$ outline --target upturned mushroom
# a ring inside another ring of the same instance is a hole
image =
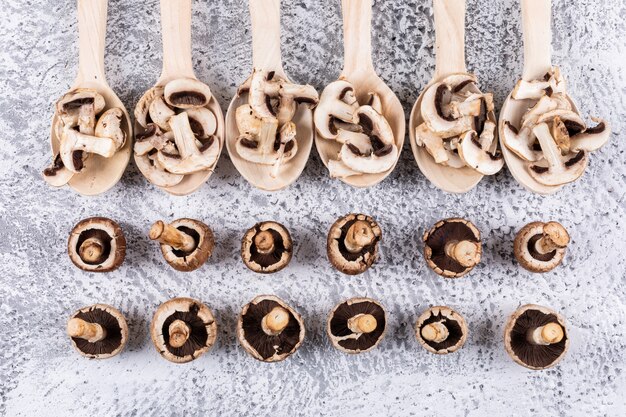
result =
[[[71,260],[77,267],[85,271],[92,272],[109,272],[118,268],[124,261],[126,249],[126,241],[121,227],[115,221],[102,217],[92,217],[81,221],[72,229],[68,241],[68,253]]]
[[[553,367],[562,360],[568,348],[570,343],[563,317],[551,309],[536,305],[526,305],[519,308],[509,319],[505,328],[504,339],[505,349],[512,359],[520,365],[533,370],[541,370]]]
[[[421,346],[432,353],[439,354],[446,354],[455,352],[463,346],[466,340],[468,333],[467,325],[463,317],[455,311],[448,307],[439,306],[428,309],[417,320],[415,326],[416,337]]]
[[[436,273],[446,278],[459,278],[467,274],[480,262],[482,250],[481,238],[480,233],[474,224],[467,220],[458,218],[451,218],[437,223],[423,235],[423,240],[425,244],[424,253],[428,266]]]
[[[378,245],[382,238],[382,232],[378,224],[372,217],[362,214],[350,214],[337,220],[330,229],[327,239],[327,254],[331,263],[335,268],[343,273],[350,275],[357,275],[365,272],[371,267],[378,257]]]
[[[212,312],[206,305],[197,300],[189,298],[174,298],[160,305],[154,315],[150,329],[151,337],[155,347],[162,357],[171,362],[180,364],[193,361],[211,349],[217,339],[217,325]]]
[[[237,325],[237,337],[244,350],[256,359],[265,362],[278,362],[284,360],[292,354],[302,345],[305,335],[305,328],[303,318],[282,300],[274,296],[265,295],[256,297],[242,309]]]
[[[343,352],[353,354],[364,353],[372,350],[378,345],[385,335],[387,323],[387,319],[385,310],[377,301],[367,298],[353,298],[339,304],[330,312],[327,322],[327,332],[332,345],[337,349]]]
[[[566,250],[570,242],[570,237],[566,229],[559,222],[533,222],[523,227],[516,236],[514,243],[514,253],[517,260],[522,267],[532,272],[539,273],[543,273],[551,271],[561,264],[565,256]]]
[[[268,221],[259,223],[247,231],[242,238],[241,254],[244,264],[251,270],[255,272],[267,274],[278,272],[286,267],[291,260],[293,252],[293,245],[291,236],[289,232],[282,224],[275,222]]]
[[[207,225],[199,221],[187,218],[183,218],[167,224],[162,221],[158,221],[153,224],[149,232],[150,239],[158,241],[160,244],[161,251],[167,263],[175,269],[182,272],[188,272],[196,270],[204,264],[212,254],[215,244],[213,232]]]
[[[128,340],[128,328],[126,320],[120,311],[108,305],[102,304],[97,304],[80,309],[73,314],[67,324],[67,332],[75,349],[82,355],[89,358],[100,359],[104,359],[112,357],[120,353],[124,348]]]

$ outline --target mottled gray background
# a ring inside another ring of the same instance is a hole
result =
[[[462,196],[448,195],[432,187],[418,171],[407,143],[395,174],[373,190],[355,190],[329,179],[315,151],[301,179],[286,191],[270,194],[254,190],[239,176],[225,153],[211,181],[192,197],[169,197],[147,184],[132,163],[117,188],[98,198],[82,198],[67,190],[51,190],[39,176],[49,159],[48,135],[53,103],[70,85],[77,68],[77,29],[74,1],[0,0],[0,198],[0,413],[9,416],[236,416],[240,415],[461,416],[625,416],[626,315],[624,242],[625,227],[626,6],[623,0],[554,1],[554,62],[561,65],[582,114],[607,117],[616,132],[608,146],[593,155],[585,178],[552,197],[527,194],[506,171],[482,182],[474,191]],[[409,111],[433,70],[433,17],[429,1],[379,1],[375,1],[373,43],[375,66]],[[211,86],[224,109],[251,66],[250,26],[246,0],[195,1],[193,17],[194,62],[198,76]],[[109,82],[130,109],[159,75],[161,58],[158,1],[110,1],[106,64]],[[343,55],[339,1],[283,0],[283,50],[286,70],[293,79],[321,88],[339,75]],[[523,56],[517,0],[470,0],[468,7],[467,53],[469,66],[501,104],[521,72]],[[256,362],[237,345],[234,329],[240,307],[260,293],[275,293],[290,302],[306,317],[307,339],[300,351],[284,363],[269,365]],[[189,365],[177,366],[160,358],[149,339],[148,326],[156,306],[173,296],[193,296],[205,301],[217,315],[220,333],[214,350]],[[559,367],[543,372],[528,371],[510,361],[501,343],[505,318],[521,304],[530,302],[551,306],[566,316],[572,341],[569,354]],[[447,282],[429,271],[422,260],[420,237],[424,229],[443,217],[461,215],[473,220],[484,233],[484,262],[467,278]],[[353,295],[378,298],[389,309],[389,334],[378,350],[355,358],[336,352],[328,343],[324,330],[325,316],[335,303]],[[335,218],[355,210],[375,215],[386,233],[380,262],[367,274],[354,278],[338,275],[325,260],[325,234]],[[63,330],[71,311],[97,301],[120,307],[130,320],[130,343],[122,355],[107,361],[89,361],[75,354]],[[120,222],[128,239],[127,261],[120,270],[106,275],[86,274],[73,267],[66,254],[66,240],[71,227],[82,217],[106,215]],[[202,219],[214,228],[218,249],[206,267],[187,275],[167,268],[156,246],[146,238],[151,221],[186,216]],[[551,273],[534,276],[520,269],[512,257],[512,238],[521,225],[537,219],[558,219],[570,229],[573,241],[564,266]],[[295,258],[289,268],[275,276],[261,277],[246,270],[239,258],[239,240],[245,228],[262,219],[275,219],[289,226],[295,239]],[[437,357],[418,347],[411,327],[418,314],[433,304],[448,304],[464,314],[472,331],[465,347],[453,356]]]

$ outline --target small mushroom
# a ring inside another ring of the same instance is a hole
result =
[[[532,272],[540,273],[549,272],[561,264],[565,256],[566,249],[570,241],[570,237],[566,229],[559,222],[534,222],[527,225],[520,230],[517,235],[514,242],[514,253],[516,258],[522,267]]]
[[[346,353],[355,354],[367,352],[373,349],[378,345],[385,335],[387,322],[386,313],[383,307],[377,301],[367,298],[353,298],[337,305],[330,313],[327,322],[327,332],[332,345],[337,349]]]
[[[68,253],[71,260],[77,267],[85,271],[92,272],[109,272],[118,268],[124,261],[126,249],[126,241],[121,227],[115,221],[102,217],[93,217],[81,221],[72,229],[68,241]]]
[[[358,117],[355,112],[359,109],[359,104],[356,99],[354,88],[348,81],[342,80],[338,80],[328,85],[324,90],[320,98],[319,105],[315,111],[314,118],[315,126],[319,134],[326,139],[333,140],[337,138],[338,131],[334,124],[335,119],[348,123],[358,124]]]
[[[180,78],[167,83],[163,92],[166,103],[176,108],[183,109],[204,107],[209,104],[212,98],[212,94],[210,88],[205,84],[198,80],[190,78]]]
[[[291,260],[293,251],[293,244],[289,231],[281,224],[274,222],[261,222],[248,230],[242,238],[241,255],[246,266],[251,270],[255,272],[268,274],[277,272],[285,268]]]
[[[372,217],[361,214],[350,214],[337,220],[332,226],[328,234],[327,241],[327,254],[330,261],[333,266],[340,271],[349,275],[357,275],[363,273],[371,267],[378,257],[378,245],[382,238],[382,232],[379,226]]]
[[[425,244],[424,253],[428,266],[436,273],[446,278],[459,278],[467,274],[480,262],[482,250],[480,233],[474,224],[467,220],[456,218],[452,218],[438,222],[424,234],[423,240]]]
[[[415,326],[416,337],[419,343],[427,350],[432,353],[439,354],[446,354],[455,352],[463,346],[466,340],[468,332],[467,324],[462,316],[448,307],[439,306],[428,309],[417,320]]]
[[[153,318],[150,329],[153,344],[162,357],[172,362],[180,364],[192,361],[207,352],[215,343],[217,336],[217,325],[212,312],[206,305],[197,300],[189,298],[174,298],[160,305]]]
[[[237,327],[237,336],[244,350],[256,359],[265,362],[280,362],[292,354],[302,345],[305,335],[305,328],[303,318],[282,300],[277,297],[265,295],[254,298],[251,302],[244,306],[238,320]]]
[[[104,359],[112,357],[120,353],[124,348],[128,340],[128,328],[126,320],[120,311],[108,305],[100,304],[90,306],[80,309],[73,314],[67,324],[67,333],[70,338],[75,349],[82,355],[89,358],[100,359]]]
[[[196,270],[204,264],[212,254],[215,244],[213,232],[208,226],[201,222],[193,219],[184,218],[176,220],[169,225],[161,221],[155,222],[150,229],[149,236],[151,240],[156,240],[160,243],[161,251],[167,263],[175,269],[182,272],[188,272]]]
[[[555,366],[564,356],[569,346],[569,339],[563,317],[550,309],[536,305],[526,305],[521,307],[509,318],[505,330],[504,338],[505,348],[507,352],[515,362],[527,368],[535,370],[542,370]]]

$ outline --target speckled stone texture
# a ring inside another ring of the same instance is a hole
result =
[[[622,0],[554,0],[554,62],[561,65],[582,114],[608,117],[616,131],[609,145],[593,155],[585,178],[552,197],[533,196],[518,186],[507,171],[483,181],[474,191],[462,196],[448,195],[432,187],[418,171],[407,143],[395,174],[373,190],[355,190],[329,178],[315,151],[299,182],[284,192],[269,194],[252,189],[237,173],[224,151],[215,176],[197,194],[182,198],[169,197],[148,184],[132,163],[118,186],[102,197],[82,198],[67,190],[51,190],[39,175],[49,161],[48,135],[53,102],[69,87],[77,68],[77,28],[74,1],[2,0],[0,26],[0,231],[0,414],[8,416],[339,416],[626,416],[626,296],[624,246],[625,233],[626,5]],[[432,8],[429,1],[375,1],[373,45],[375,67],[403,102],[407,114],[434,69]],[[193,16],[194,63],[199,78],[211,86],[224,109],[251,67],[250,25],[246,0],[195,1]],[[109,82],[130,109],[159,75],[161,56],[158,1],[110,1],[106,64]],[[283,46],[286,71],[294,80],[313,84],[320,90],[339,75],[343,53],[340,1],[283,0]],[[484,90],[493,90],[500,106],[521,72],[523,60],[518,1],[512,0],[468,1],[467,53],[469,69],[478,73]],[[234,331],[241,306],[263,292],[281,296],[306,318],[307,337],[300,351],[283,363],[271,365],[256,362],[239,347]],[[162,359],[151,344],[148,327],[157,305],[174,296],[193,296],[207,302],[219,321],[218,342],[212,351],[189,365],[174,365]],[[502,343],[504,321],[519,305],[531,302],[551,307],[566,316],[572,349],[560,366],[546,372],[532,372],[509,360]],[[422,258],[421,233],[439,219],[459,215],[474,220],[484,235],[484,260],[474,272],[461,280],[447,281],[429,272]],[[337,302],[356,295],[378,298],[389,311],[389,332],[377,351],[354,357],[334,351],[325,334],[326,315]],[[326,231],[337,217],[353,211],[372,214],[385,231],[381,259],[370,272],[358,277],[341,276],[325,260]],[[110,303],[126,314],[130,324],[130,344],[119,357],[103,361],[86,360],[73,351],[64,330],[67,318],[77,308],[97,302]],[[66,253],[67,234],[78,220],[97,214],[120,221],[128,241],[127,260],[120,270],[106,275],[87,274],[73,267]],[[213,227],[218,248],[206,266],[190,274],[178,273],[166,265],[157,246],[146,237],[150,224],[157,219],[171,220],[182,217],[199,218]],[[573,240],[564,265],[552,273],[535,276],[520,269],[511,254],[515,232],[529,221],[554,218],[569,227]],[[294,262],[275,276],[258,276],[246,269],[239,256],[240,236],[256,221],[274,219],[290,227],[295,243]],[[424,351],[414,339],[413,322],[424,309],[437,304],[449,305],[464,315],[471,330],[466,346],[454,355],[439,358]]]

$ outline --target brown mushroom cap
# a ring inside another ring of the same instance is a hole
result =
[[[94,272],[109,272],[118,268],[123,262],[125,257],[126,241],[121,227],[115,222],[107,218],[99,217],[92,217],[81,221],[72,229],[68,241],[68,254],[73,263],[79,268],[85,271]]]
[[[549,272],[561,264],[564,258],[569,240],[569,235],[563,226],[558,223],[554,222],[545,223],[541,222],[534,222],[527,225],[520,230],[516,236],[514,243],[514,253],[517,260],[522,267],[532,272],[540,273]],[[542,239],[548,239],[551,246],[552,251],[545,253],[540,253],[537,249],[537,244]]]
[[[419,343],[428,351],[436,354],[446,354],[455,352],[463,346],[466,341],[468,330],[467,325],[463,317],[455,311],[446,306],[436,306],[425,311],[417,320],[415,326],[416,337]],[[445,340],[440,341],[434,340],[428,340],[424,335],[424,329],[433,325],[443,325],[446,330],[446,335]]]
[[[190,298],[174,298],[160,305],[153,318],[151,325],[151,337],[157,351],[167,360],[176,363],[186,363],[192,361],[208,351],[215,343],[217,336],[217,325],[210,309],[201,302]],[[171,340],[171,335],[177,323],[186,325],[186,340]]]
[[[371,267],[378,257],[378,244],[382,239],[382,232],[378,224],[372,217],[361,214],[350,214],[337,220],[332,226],[328,234],[327,241],[327,255],[332,265],[341,272],[350,275],[357,275],[365,272]],[[347,248],[346,242],[354,239],[358,245],[352,251]]]
[[[70,336],[74,348],[82,355],[89,358],[104,359],[112,357],[120,353],[124,348],[128,340],[128,326],[124,317],[120,311],[111,306],[103,304],[96,304],[91,306],[85,307],[75,312],[69,320],[78,319],[90,324],[97,324],[104,330],[105,334],[102,340],[91,342],[84,338]]]
[[[476,226],[468,220],[457,218],[451,218],[437,223],[428,231],[424,235],[423,240],[425,244],[424,253],[428,266],[436,273],[446,278],[459,278],[465,275],[473,269],[480,261],[482,250],[480,233]],[[456,242],[467,242],[474,243],[475,250],[472,254],[472,259],[468,266],[463,265],[448,254],[446,250],[446,246]]]
[[[526,305],[519,308],[509,319],[505,328],[504,340],[506,351],[515,362],[529,369],[538,370],[546,369],[555,366],[564,356],[569,346],[569,339],[563,317],[549,308],[536,305]],[[562,330],[562,338],[556,343],[543,345],[534,343],[528,340],[532,331],[555,322]]]
[[[248,304],[244,306],[238,320],[237,327],[237,335],[240,343],[247,352],[256,359],[265,362],[277,362],[285,359],[292,354],[302,345],[305,335],[305,327],[302,317],[282,300],[275,296],[263,295],[255,298]],[[267,331],[266,324],[268,315],[274,311],[286,312],[289,320],[278,328],[285,327],[280,331]]]
[[[328,317],[327,324],[327,332],[330,340],[335,348],[346,353],[355,354],[367,352],[373,349],[378,345],[385,335],[387,322],[386,313],[383,307],[377,301],[367,298],[353,298],[337,305],[331,312]],[[375,328],[368,332],[356,332],[351,321],[355,318],[364,316],[371,316],[375,321]]]
[[[195,240],[195,248],[190,251],[178,250],[166,243],[160,243],[160,247],[165,260],[175,269],[182,272],[189,272],[197,269],[205,263],[212,254],[215,244],[214,236],[212,231],[206,224],[194,219],[183,218],[176,220],[168,225],[191,237]]]
[[[277,272],[285,268],[291,260],[293,251],[293,244],[289,231],[281,224],[274,222],[260,222],[248,230],[242,238],[241,255],[246,266],[251,270],[255,272],[267,274]]]

